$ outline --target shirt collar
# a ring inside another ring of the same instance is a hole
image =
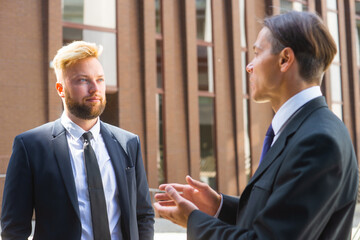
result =
[[[320,88],[320,86],[315,86],[306,89],[298,93],[292,97],[282,105],[275,115],[272,121],[272,125],[275,135],[277,135],[291,116],[305,104],[313,99],[322,95]]]
[[[80,139],[81,137],[86,131],[84,130],[70,119],[64,112],[61,117],[61,123],[70,135],[76,140]],[[89,130],[92,134],[93,136],[93,138],[96,142],[100,133],[100,122],[98,117],[96,124]]]

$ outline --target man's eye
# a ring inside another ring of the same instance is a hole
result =
[[[100,82],[102,82],[106,81],[102,78],[101,78],[96,81]]]
[[[79,82],[87,82],[87,79],[83,78],[79,79]]]

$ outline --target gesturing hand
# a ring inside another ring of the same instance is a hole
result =
[[[197,208],[194,204],[182,197],[180,195],[171,185],[167,185],[165,188],[166,193],[171,202],[169,205],[169,201],[165,201],[155,202],[154,205],[155,209],[157,210],[161,217],[163,217],[177,224],[186,228],[187,224],[188,218],[191,212],[197,209]]]
[[[178,196],[184,198],[192,203],[200,210],[212,216],[215,215],[220,205],[221,199],[221,195],[212,189],[211,189],[209,185],[193,179],[189,176],[187,176],[186,181],[188,185],[173,183],[175,184],[163,184],[159,186],[159,190],[165,190],[169,186],[173,187],[176,191],[183,192]],[[159,193],[155,195],[155,200],[161,201],[161,205],[171,207],[178,205],[167,193]]]

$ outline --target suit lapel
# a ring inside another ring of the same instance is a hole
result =
[[[327,107],[324,97],[317,97],[304,105],[296,114],[298,114],[294,118],[290,120],[290,121],[284,129],[280,136],[277,140],[269,150],[265,156],[262,162],[249,182],[247,186],[252,186],[255,181],[261,176],[263,172],[267,170],[268,168],[277,158],[279,156],[286,146],[287,139],[294,134],[305,119],[315,110],[321,107]]]
[[[128,187],[125,169],[127,168],[126,162],[128,162],[128,157],[123,148],[115,137],[105,125],[102,121],[100,131],[104,140],[106,146],[115,172],[118,191],[119,191],[119,203],[121,211],[121,220],[123,226],[127,226],[125,235],[126,233],[129,237],[129,226],[127,222],[129,218],[129,210],[130,206],[129,202]]]
[[[54,122],[53,133],[53,139],[51,142],[51,146],[55,154],[56,159],[64,182],[65,187],[67,191],[71,202],[79,219],[80,219],[80,215],[75,184],[70,160],[69,151],[68,145],[66,137],[66,132],[64,128],[61,123],[60,118]]]

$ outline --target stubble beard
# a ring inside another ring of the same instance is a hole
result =
[[[99,103],[89,104],[82,103],[76,102],[66,90],[65,91],[65,103],[69,112],[76,117],[80,119],[89,120],[95,119],[96,118],[102,114],[105,108],[106,104],[106,100],[105,98],[101,98]]]

